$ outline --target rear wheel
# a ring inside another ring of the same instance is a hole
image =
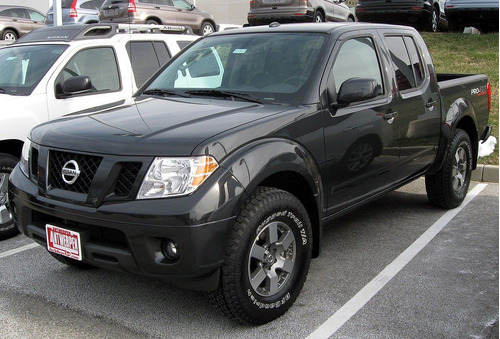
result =
[[[460,205],[465,198],[469,187],[472,171],[472,164],[473,154],[470,140],[468,134],[461,129],[457,129],[454,134],[442,168],[436,174],[430,175],[426,175],[425,179],[427,195],[431,203],[439,207],[446,208],[454,208]]]
[[[213,33],[215,30],[214,26],[210,23],[208,22],[204,22],[201,27],[201,35],[204,36]]]
[[[161,23],[162,22],[154,19],[147,19],[145,23],[149,25],[160,25]]]
[[[314,14],[314,22],[318,23],[323,22],[325,21],[324,17],[321,11],[317,10],[316,10]]]
[[[273,320],[285,313],[299,295],[305,281],[310,263],[312,244],[311,226],[306,210],[298,199],[290,193],[273,188],[259,187],[246,201],[234,225],[222,270],[219,288],[208,295],[213,307],[231,318],[246,324],[263,324]]]
[[[8,30],[4,30],[2,34],[2,40],[3,40],[11,42],[15,41],[18,37],[16,33],[14,31],[7,29]]]
[[[9,238],[19,233],[18,229],[15,225],[11,215],[7,208],[8,200],[8,183],[10,174],[17,163],[18,159],[12,155],[6,154],[0,154],[0,240],[3,239]]]
[[[433,32],[438,32],[439,28],[439,18],[440,12],[439,14],[439,9],[435,7],[433,7],[431,14],[430,20],[426,23],[424,28],[426,31]]]

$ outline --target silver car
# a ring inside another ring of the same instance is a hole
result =
[[[11,42],[28,33],[35,29],[44,27],[45,16],[32,8],[12,5],[0,5],[0,36],[1,40],[11,41]]]
[[[99,9],[102,4],[104,0],[62,0],[62,24],[72,24],[79,23],[83,24],[98,23],[99,21]],[[53,7],[50,7],[47,14],[46,25],[53,25]]]
[[[249,25],[253,25],[268,24],[274,21],[282,23],[289,22],[313,22],[336,21],[352,22],[356,19],[346,4],[345,6],[345,0],[254,0],[250,2],[250,10],[247,17]]]
[[[191,28],[196,34],[205,35],[212,33],[216,30],[216,25],[213,16],[196,8],[193,4],[185,0],[105,0],[100,11],[100,22],[106,22],[144,24],[183,25]]]

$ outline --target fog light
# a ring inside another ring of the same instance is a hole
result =
[[[163,242],[163,250],[164,254],[168,259],[175,260],[179,258],[179,252],[178,247],[176,243],[170,240],[167,240]]]

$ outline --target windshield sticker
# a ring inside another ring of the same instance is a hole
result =
[[[246,53],[247,49],[235,49],[233,52],[233,54],[242,54]]]

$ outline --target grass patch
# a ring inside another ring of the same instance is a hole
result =
[[[426,43],[434,62],[435,68],[438,73],[449,73],[472,74],[482,73],[487,75],[489,81],[492,87],[492,106],[489,119],[489,124],[493,125],[493,130],[492,135],[499,139],[499,33],[478,35],[447,33],[422,33],[422,37]],[[479,163],[484,164],[499,165],[499,146],[497,143],[495,151],[492,155],[479,159]]]

